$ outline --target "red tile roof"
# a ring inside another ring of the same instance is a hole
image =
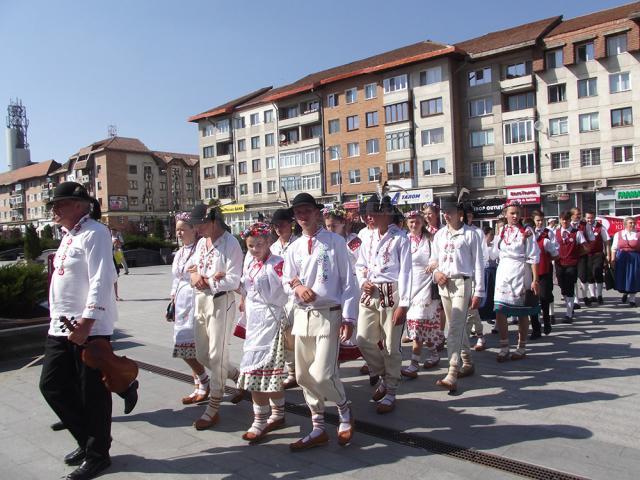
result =
[[[10,185],[17,182],[33,178],[42,177],[47,176],[52,171],[59,168],[60,164],[53,160],[49,160],[44,162],[36,163],[14,170],[6,172],[0,174],[0,185]]]
[[[455,44],[456,47],[469,54],[471,58],[485,56],[501,52],[505,50],[513,50],[527,46],[533,45],[542,37],[561,21],[561,15],[548,18],[525,24],[504,30],[489,33],[482,36]]]
[[[640,14],[640,2],[634,2],[622,6],[600,11],[593,13],[577,17],[564,21],[550,32],[546,37],[550,37],[567,33],[586,28],[596,25],[629,18]]]
[[[180,159],[184,161],[188,166],[195,166],[199,161],[199,155],[195,154],[187,154],[170,152],[156,151],[152,152],[159,157],[163,162],[167,164],[176,159]]]
[[[213,108],[199,114],[194,115],[188,118],[188,122],[195,122],[204,118],[209,118],[232,112],[235,107],[263,94],[273,88],[270,86],[268,87],[264,87],[245,95],[232,100],[226,103]]]

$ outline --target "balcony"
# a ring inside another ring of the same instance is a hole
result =
[[[313,109],[303,112],[299,119],[299,123],[304,124],[315,123],[320,121],[320,117],[319,108],[315,108],[317,109]]]
[[[233,155],[230,153],[226,154],[218,155],[215,157],[218,163],[231,162],[233,162]]]
[[[383,103],[385,106],[403,102],[409,101],[409,92],[408,88],[403,90],[400,90],[387,93],[384,94],[383,99]]]
[[[533,80],[533,76],[534,75],[530,74],[512,78],[507,78],[500,81],[500,87],[502,91],[506,93],[519,91],[520,90],[527,90],[533,88],[534,84]]]
[[[13,192],[9,199],[9,202],[11,206],[24,206],[25,200],[25,198],[24,193],[17,193]]]
[[[234,182],[234,177],[231,175],[227,175],[225,176],[219,176],[217,180],[218,185],[229,184],[233,184]]]

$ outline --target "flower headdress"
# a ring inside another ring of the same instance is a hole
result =
[[[341,219],[346,220],[347,214],[346,210],[341,206],[334,206],[330,207],[326,207],[322,209],[322,213],[324,218],[331,216],[333,216]]]
[[[438,203],[434,202],[427,202],[422,205],[422,210],[426,210],[428,208],[432,208],[438,212],[440,211],[440,207]]]
[[[271,227],[269,224],[262,222],[258,222],[251,225],[246,229],[240,233],[241,238],[245,239],[249,237],[267,237],[271,236]]]
[[[423,215],[421,211],[416,210],[412,210],[405,213],[404,214],[404,218],[407,219],[419,217],[419,218],[423,218]]]
[[[179,212],[181,213],[177,213],[175,217],[176,221],[183,221],[183,222],[191,224],[191,216],[190,212]]]

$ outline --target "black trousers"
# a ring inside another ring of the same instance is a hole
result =
[[[587,283],[603,283],[604,253],[595,253],[597,254],[588,255],[587,268]]]
[[[550,321],[549,308],[550,304],[554,301],[553,290],[553,273],[546,273],[538,276],[540,292],[540,301],[542,314],[545,324]],[[532,329],[539,332],[541,327],[538,315],[533,315],[529,318],[531,319]]]
[[[585,286],[588,282],[588,255],[583,255],[579,257],[577,267],[577,277]]]
[[[558,281],[563,297],[575,297],[575,286],[578,276],[578,271],[577,266],[563,266],[559,264],[556,264],[556,269]]]
[[[80,358],[81,348],[64,337],[48,336],[45,345],[45,352],[39,387],[44,398],[75,439],[80,447],[85,448],[87,459],[108,456],[111,443],[111,423],[112,401],[111,394],[103,384],[100,371],[86,366]],[[91,339],[99,337],[88,337]]]

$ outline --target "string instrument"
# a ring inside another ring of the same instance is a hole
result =
[[[125,356],[114,355],[111,344],[106,338],[98,338],[89,341],[82,346],[81,359],[88,367],[99,370],[102,374],[102,380],[106,388],[111,392],[119,394],[124,393],[136,378],[138,374],[138,367],[135,361],[129,359]],[[77,323],[71,321],[64,316],[60,316],[60,320],[69,331],[73,332]]]

